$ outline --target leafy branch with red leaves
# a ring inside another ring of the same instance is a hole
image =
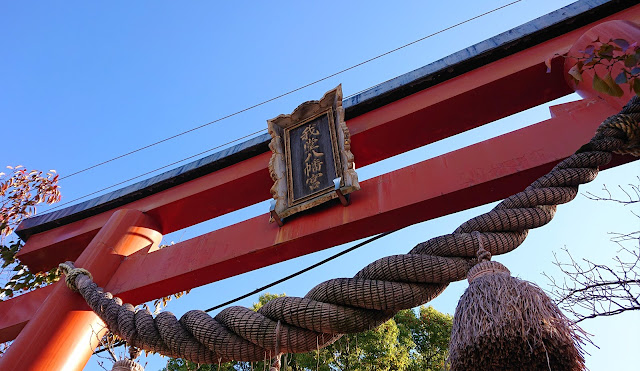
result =
[[[630,43],[628,40],[621,39],[611,39],[607,42],[603,42],[597,39],[583,50],[579,51],[583,55],[575,56],[563,56],[566,58],[571,58],[577,61],[569,70],[568,73],[577,84],[583,81],[583,75],[585,71],[593,70],[594,74],[592,85],[594,90],[616,97],[620,97],[624,95],[624,91],[621,86],[627,84],[630,91],[633,91],[636,95],[640,96],[640,47],[636,42]],[[601,77],[596,71],[596,66],[602,74],[603,69],[606,73]]]
[[[35,170],[28,170],[21,166],[12,167],[6,166],[11,171],[8,175],[0,171],[0,256],[2,260],[0,270],[0,283],[4,285],[0,290],[0,300],[6,297],[11,297],[15,294],[33,289],[55,281],[60,277],[57,267],[48,272],[33,273],[16,259],[16,255],[23,245],[16,237],[6,244],[5,242],[22,220],[34,215],[36,211],[36,205],[43,203],[52,204],[59,201],[61,197],[58,182],[58,176],[53,169],[46,173]]]

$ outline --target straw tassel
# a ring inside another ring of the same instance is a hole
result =
[[[144,371],[144,368],[138,363],[133,360],[129,359],[123,359],[116,362],[115,362],[113,366],[112,371]]]
[[[128,360],[127,358],[120,360],[116,361],[113,366],[111,371],[145,371],[143,366],[136,362],[135,360],[141,353],[140,349],[130,345],[129,350],[130,357]]]
[[[449,360],[452,370],[585,370],[583,352],[580,346],[584,332],[565,316],[547,295],[536,285],[511,276],[509,271],[503,264],[487,260],[491,257],[482,247],[482,235],[477,235],[480,247],[478,251],[479,263],[468,272],[469,286],[461,298],[455,312],[451,339]]]

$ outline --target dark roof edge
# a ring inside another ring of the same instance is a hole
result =
[[[582,0],[571,4],[526,23],[417,69],[374,86],[360,93],[346,98],[343,103],[347,120],[408,96],[492,62],[554,38],[563,34],[591,23],[637,4],[637,0]]]
[[[548,40],[638,4],[636,0],[581,0],[531,21],[415,70],[384,82],[344,100],[345,116],[347,120],[375,109],[497,60]],[[263,134],[239,144],[148,179],[78,204],[27,219],[20,224],[16,231],[19,237],[26,241],[31,235],[62,226],[124,205],[210,173],[268,151],[269,134]]]
[[[80,220],[116,208],[200,177],[263,153],[269,151],[268,145],[271,138],[269,134],[263,134],[237,145],[195,161],[120,189],[66,208],[40,215],[24,220],[15,231],[18,236],[25,241],[32,235]]]

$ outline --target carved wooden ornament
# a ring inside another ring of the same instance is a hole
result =
[[[353,155],[350,150],[350,138],[349,131],[344,121],[344,111],[342,107],[342,91],[341,85],[327,92],[320,101],[309,101],[299,105],[290,115],[280,115],[268,121],[268,129],[272,138],[269,146],[272,152],[269,167],[270,174],[275,183],[270,190],[273,197],[270,222],[277,221],[281,226],[281,220],[293,214],[313,207],[336,198],[345,203],[344,195],[360,189],[354,163]]]

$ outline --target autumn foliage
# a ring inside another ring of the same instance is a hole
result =
[[[576,63],[569,69],[568,73],[577,84],[583,81],[583,73],[588,70],[593,70],[594,74],[592,85],[596,91],[617,97],[624,96],[623,86],[627,86],[629,90],[640,96],[640,46],[635,42],[631,43],[623,39],[612,39],[606,42],[597,39],[580,51],[581,55],[570,55],[565,57],[575,59]]]
[[[20,222],[36,213],[36,205],[43,203],[51,204],[59,201],[61,196],[58,184],[58,176],[53,169],[46,173],[35,170],[28,170],[21,166],[12,167],[8,165],[9,173],[0,172],[0,255],[2,259],[1,272],[1,281],[4,286],[0,290],[0,299],[6,297],[12,297],[15,293],[32,289],[53,281],[57,279],[59,275],[56,268],[49,272],[32,273],[15,258],[22,245],[21,241],[14,237],[10,242],[6,242]]]

